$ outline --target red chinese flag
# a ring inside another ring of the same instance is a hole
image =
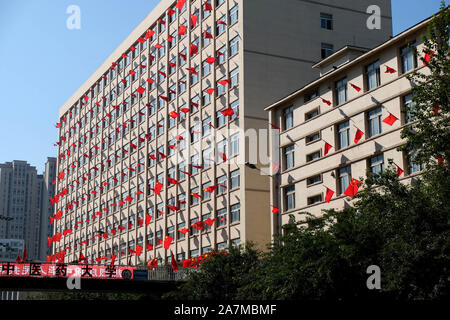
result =
[[[158,22],[161,24],[166,25],[166,22],[162,19],[158,19]]]
[[[273,207],[272,212],[273,213],[278,213],[279,212],[279,208],[275,207]]]
[[[163,184],[159,182],[156,182],[154,190],[155,194],[158,194],[156,195],[160,194],[160,193],[162,189]]]
[[[169,116],[175,119],[180,116],[179,115],[177,112],[173,111],[171,111],[170,113],[169,111]]]
[[[155,45],[155,49],[160,49],[164,47],[160,44],[158,43],[156,44]]]
[[[189,230],[186,228],[182,228],[178,230],[180,233],[186,234]]]
[[[207,39],[213,39],[213,35],[205,30],[204,33],[204,38]]]
[[[186,113],[190,111],[189,108],[182,107],[181,109],[180,107],[180,111],[181,111],[186,114]]]
[[[164,245],[163,245],[166,250],[169,249],[170,246],[173,239],[173,238],[167,235],[166,235],[164,239]]]
[[[225,163],[227,161],[227,157],[225,153],[219,152],[218,153],[218,154],[222,159]]]
[[[224,86],[228,85],[226,84],[231,85],[231,81],[227,79],[226,80],[222,80],[216,81],[223,86]]]
[[[393,123],[399,119],[393,115],[390,113],[389,112],[389,116],[382,120],[385,123],[391,126],[393,125]]]
[[[398,177],[400,177],[400,176],[404,171],[397,165],[396,164],[397,169],[396,172]]]
[[[169,8],[167,12],[167,14],[170,16],[172,16],[177,12],[171,8]]]
[[[198,230],[202,230],[204,227],[204,223],[201,221],[199,221],[195,223],[191,226],[194,228]]]
[[[204,11],[212,11],[212,7],[210,3],[206,1],[205,0],[204,7]]]
[[[177,180],[170,177],[167,177],[168,182],[171,184],[178,184],[178,181]]]
[[[197,193],[191,193],[191,197],[192,196],[196,198],[202,198],[200,197],[202,196]]]
[[[190,18],[191,26],[194,27],[195,27],[198,19],[198,17],[192,14],[191,13]]]
[[[324,156],[325,156],[327,155],[329,151],[332,147],[329,143],[325,142],[324,151]]]
[[[181,11],[183,8],[185,4],[186,0],[178,0],[176,6],[177,9]]]
[[[59,179],[61,180],[64,179],[65,174],[63,170],[62,172],[59,173],[58,178]]]
[[[192,43],[191,42],[189,49],[190,55],[192,56],[198,53],[198,46]]]
[[[145,220],[145,225],[148,226],[150,224],[152,217],[151,215],[147,214],[146,213]]]
[[[209,193],[213,193],[218,187],[216,186],[210,186],[206,188],[205,187],[204,191]]]
[[[357,128],[357,131],[355,135],[354,142],[355,144],[359,142],[359,141],[362,137],[364,134],[361,130]]]
[[[271,127],[274,129],[279,130],[281,129],[277,126],[273,124],[271,124]]]
[[[386,70],[385,73],[390,73],[391,74],[396,73],[396,70],[392,68],[391,68],[388,66],[386,66]]]
[[[136,245],[135,250],[136,255],[139,257],[141,255],[143,248],[142,246],[138,245]]]
[[[205,90],[208,94],[212,95],[215,90],[214,88],[210,88],[206,90]]]
[[[330,106],[331,105],[331,101],[321,98],[323,102]]]
[[[185,69],[189,71],[189,73],[196,75],[198,74],[196,70],[194,69],[196,68],[187,68]]]
[[[352,179],[349,185],[345,191],[344,194],[352,198],[357,194],[359,187],[359,186],[363,183],[355,179]]]
[[[155,33],[156,32],[152,30],[148,30],[144,38],[147,39],[152,37]]]
[[[362,91],[361,90],[361,88],[351,83],[349,84],[358,92]]]
[[[171,252],[171,265],[174,272],[177,272],[178,270],[178,265],[176,260],[173,254],[173,252]]]
[[[223,110],[220,110],[221,113],[225,116],[233,116],[234,114],[234,110],[230,107],[227,108]]]
[[[227,25],[226,22],[222,21],[223,20],[218,20],[217,23],[219,25],[225,25],[226,26]]]
[[[213,64],[216,60],[216,58],[212,57],[208,57],[206,60],[207,63],[209,64]]]
[[[139,43],[145,43],[145,39],[144,39],[141,37],[139,37],[138,40]]]
[[[334,193],[334,191],[333,191],[327,187],[326,189],[327,189],[326,191],[325,200],[328,204],[329,203]]]
[[[136,91],[141,94],[143,94],[145,92],[145,88],[144,88],[140,86],[139,86]]]
[[[167,205],[168,208],[172,211],[178,211],[179,209],[179,207],[171,205]]]
[[[185,35],[187,30],[187,27],[183,25],[180,25],[178,30],[178,34],[181,35]]]
[[[209,218],[205,220],[204,223],[210,226],[212,226],[214,223],[214,219]]]
[[[424,58],[425,61],[423,61],[424,66],[427,66],[430,61],[432,56],[434,53],[434,51],[430,50],[428,50],[425,55]]]

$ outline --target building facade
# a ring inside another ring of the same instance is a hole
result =
[[[23,240],[27,248],[27,256],[31,259],[38,259],[38,254],[36,242],[39,242],[39,226],[40,222],[39,199],[37,189],[37,175],[36,168],[31,166],[26,161],[14,161],[0,164],[0,216],[5,219],[0,219],[0,239],[19,240]]]
[[[40,216],[39,253],[39,258],[41,261],[45,261],[47,256],[52,253],[51,247],[47,246],[47,238],[53,236],[53,227],[50,223],[50,217],[54,214],[50,199],[55,195],[56,175],[56,158],[52,157],[48,157],[43,174],[38,176],[38,192],[40,199],[40,204],[39,202],[41,217]]]
[[[399,179],[407,183],[424,168],[408,161],[407,155],[396,150],[404,143],[399,132],[414,120],[408,116],[408,110],[412,105],[411,83],[405,76],[415,71],[426,73],[430,71],[413,52],[411,46],[416,47],[419,57],[425,57],[421,36],[425,33],[429,20],[425,20],[372,50],[351,46],[346,47],[313,66],[320,69],[321,74],[319,78],[267,108],[270,120],[281,128],[271,139],[272,157],[274,164],[281,164],[279,174],[274,175],[271,180],[271,205],[280,211],[272,215],[272,234],[281,233],[280,227],[289,222],[289,215],[293,214],[297,221],[304,218],[304,211],[319,216],[324,209],[343,209],[351,204],[352,198],[345,193],[353,179],[360,181],[369,174],[382,172],[389,164],[391,158],[393,167],[398,169]]]
[[[392,32],[390,1],[343,1],[337,6],[334,1],[294,1],[244,0],[186,1],[181,9],[175,6],[180,2],[163,0],[149,15],[105,61],[59,110],[59,142],[55,214],[53,254],[65,252],[65,262],[77,261],[82,253],[90,262],[99,263],[115,254],[118,264],[138,264],[157,257],[160,263],[168,261],[172,252],[178,260],[194,257],[213,249],[221,249],[250,240],[262,248],[271,240],[269,208],[270,179],[245,166],[251,155],[257,153],[245,138],[245,131],[266,129],[269,120],[263,107],[320,75],[311,66],[347,43],[370,48],[388,39]],[[374,4],[381,8],[381,29],[371,30],[366,29],[367,7]],[[163,248],[166,239],[173,239],[168,249]]]

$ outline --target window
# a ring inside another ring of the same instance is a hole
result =
[[[225,45],[218,50],[217,51],[218,60],[218,64],[223,64],[226,60],[227,49]]]
[[[231,157],[237,155],[239,152],[239,133],[234,133],[230,138],[230,155]]]
[[[185,92],[186,90],[186,76],[184,76],[178,81],[179,85],[178,83],[178,88],[179,94],[181,94]]]
[[[239,37],[237,36],[230,40],[229,45],[229,56],[232,57],[234,55],[238,53],[239,47]]]
[[[203,161],[203,169],[207,169],[207,168],[211,167],[212,151],[212,150],[213,149],[209,148],[205,150],[204,149],[202,153]]]
[[[230,9],[229,14],[229,24],[231,25],[237,22],[238,20],[238,6],[237,4],[232,8]]]
[[[345,121],[337,126],[338,138],[338,148],[341,149],[346,147],[350,145],[350,126],[349,121]]]
[[[335,87],[336,104],[338,105],[343,103],[347,101],[347,78],[344,78],[336,82]]]
[[[232,88],[238,85],[239,83],[239,67],[237,67],[231,71],[230,74],[230,82],[231,80],[230,88]]]
[[[318,140],[320,139],[320,132],[319,132],[312,134],[306,137],[306,142],[307,144]]]
[[[284,153],[283,151],[284,157],[285,168],[286,170],[291,168],[294,167],[294,144],[284,148]]]
[[[330,56],[334,53],[334,48],[332,44],[321,43],[321,55],[322,59],[324,59]]]
[[[160,119],[162,120],[158,121],[157,130],[157,134],[158,136],[164,133],[164,119]]]
[[[232,190],[239,187],[240,185],[240,170],[238,169],[236,170],[231,172],[230,175],[230,189],[232,189]]]
[[[310,177],[307,178],[307,186],[312,185],[318,183],[322,181],[321,175],[319,175],[321,174]]]
[[[198,218],[194,218],[190,220],[190,235],[195,235],[199,233],[199,230],[198,229],[193,227],[194,224],[200,220]]]
[[[319,195],[311,196],[313,197],[308,197],[307,202],[308,205],[311,205],[322,202],[322,196],[320,193]]]
[[[317,152],[314,152],[310,154],[307,155],[307,162],[310,162],[316,159],[320,158],[320,151],[315,151]]]
[[[381,107],[377,107],[377,108],[373,110],[368,113],[369,131],[369,137],[382,133],[382,121],[381,117],[382,115],[382,111]]]
[[[211,38],[208,38],[207,35],[210,34],[211,34],[211,27],[209,27],[205,30],[207,31],[203,33],[203,37],[202,46],[203,48],[210,44],[211,40]]]
[[[291,107],[285,108],[283,112],[284,118],[284,128],[285,130],[289,129],[293,127],[293,112],[294,108],[292,105]]]
[[[226,29],[226,26],[224,24],[220,24],[216,22],[216,36],[218,36],[223,33]],[[222,16],[217,20],[220,21],[218,20],[225,22],[226,22],[226,16],[224,15]]]
[[[179,66],[183,66],[186,62],[186,61],[187,60],[183,59],[182,54],[185,58],[186,57],[187,53],[187,49],[185,47],[184,49],[180,51],[179,56]]]
[[[192,167],[191,172],[193,174],[195,174],[199,172],[199,156],[198,154],[191,156],[191,163]]]
[[[318,91],[316,88],[315,90],[310,92],[306,94],[305,93],[304,100],[305,103],[317,97],[318,97]]]
[[[185,234],[179,231],[177,233],[177,239],[179,239],[180,240],[185,238]],[[177,231],[178,230],[185,228],[185,222],[180,222],[182,223],[178,223],[177,227]]]
[[[415,119],[411,114],[411,110],[413,110],[415,105],[415,102],[412,101],[413,95],[411,94],[409,94],[403,97],[403,102],[405,117],[405,123],[408,123],[415,120]]]
[[[291,185],[293,186],[286,187],[284,190],[284,194],[285,206],[286,210],[290,210],[295,208],[295,185]]]
[[[230,207],[230,213],[231,219],[230,223],[232,223],[236,222],[240,220],[240,204],[235,204]]]
[[[374,174],[379,174],[383,172],[384,170],[384,158],[383,154],[381,154],[370,158],[369,163],[370,167],[370,171]]]
[[[217,212],[216,226],[219,227],[224,226],[226,225],[227,213],[227,209],[225,208],[221,208],[223,209],[219,209]]]
[[[204,62],[203,60],[202,67],[202,75],[203,77],[207,75],[211,72],[211,65],[205,60]]]
[[[367,90],[371,90],[379,86],[380,84],[380,65],[379,61],[377,61],[365,67]]]
[[[225,175],[221,175],[223,176],[218,177],[216,181],[217,181],[218,188],[217,191],[217,195],[223,194],[226,193],[227,181],[227,176]]]
[[[186,164],[185,161],[183,161],[178,164],[179,174],[179,179],[180,181],[185,179],[186,178],[186,174],[183,172],[187,172],[186,168]]]
[[[351,178],[351,168],[352,167],[348,166],[338,170],[338,174],[339,194],[341,194],[346,190],[349,185]]]
[[[315,109],[306,113],[305,114],[305,121],[308,120],[309,120],[319,115],[319,109],[317,109],[319,108]]]
[[[199,190],[199,188],[197,187],[191,189],[190,200],[191,205],[197,204],[199,202],[199,198],[195,196],[192,195],[194,194],[198,194]]]
[[[417,61],[413,48],[415,48],[415,43],[413,42],[408,45],[401,48],[400,51],[401,61],[402,73],[405,73],[411,70],[417,66]]]
[[[329,14],[321,13],[320,16],[321,23],[321,27],[322,29],[333,30],[333,18],[331,14]]]
[[[199,75],[198,77],[199,70],[199,66],[197,66],[193,69],[195,69],[195,73],[190,73],[190,85],[196,84],[199,80]]]
[[[411,174],[422,171],[424,168],[424,164],[422,163],[417,163],[415,159],[417,156],[417,151],[414,151],[414,150],[410,152],[408,156],[409,158],[408,168],[409,174]]]
[[[211,125],[212,125],[211,121],[211,117],[208,117],[203,120],[202,121],[203,133],[203,137],[207,136],[211,131]]]

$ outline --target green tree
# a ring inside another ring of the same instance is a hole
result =
[[[400,136],[407,139],[406,144],[399,148],[408,154],[414,150],[413,162],[431,165],[440,157],[448,162],[450,154],[449,108],[450,79],[448,75],[450,71],[449,30],[450,14],[448,9],[445,5],[445,1],[442,1],[440,12],[429,22],[427,36],[421,37],[425,48],[420,52],[414,51],[426,68],[425,72],[418,70],[406,76],[412,82],[413,106],[408,112],[408,118],[413,120],[413,124],[403,129]]]
[[[171,299],[208,300],[229,300],[239,298],[238,289],[246,284],[247,278],[243,276],[247,274],[255,267],[259,260],[260,252],[255,249],[251,243],[248,243],[241,248],[232,248],[226,253],[219,253],[215,255],[211,255],[207,260],[203,262],[197,272],[193,272],[189,277],[186,282],[182,283],[176,290],[167,294],[162,298]]]

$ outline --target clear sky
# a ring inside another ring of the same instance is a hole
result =
[[[54,125],[58,122],[58,110],[129,34],[148,14],[158,4],[157,0],[0,0],[0,163],[15,160],[25,160],[42,172],[47,156],[57,156],[57,150],[54,144],[57,138],[57,130]],[[438,11],[441,0],[392,0],[394,35],[408,28]],[[81,11],[81,30],[69,30],[66,26],[66,21],[70,15],[65,12],[70,5],[78,5]]]

